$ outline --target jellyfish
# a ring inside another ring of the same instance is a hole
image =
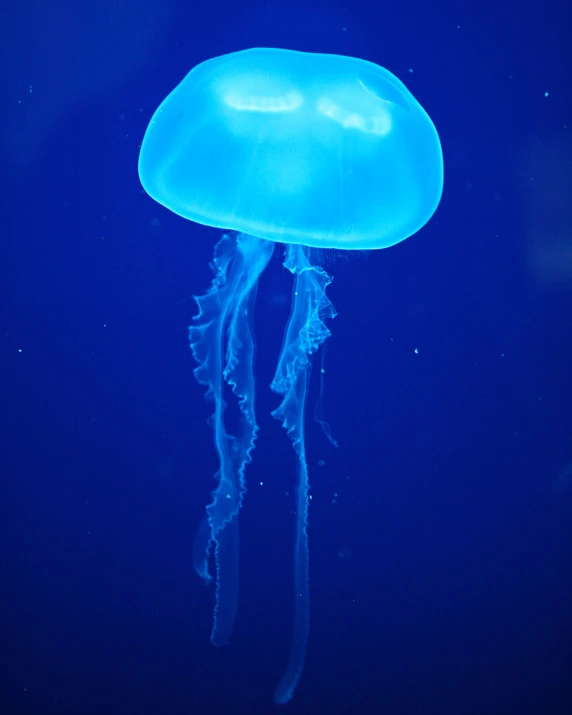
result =
[[[284,247],[284,266],[293,276],[292,306],[271,388],[280,398],[273,415],[281,422],[291,440],[296,458],[293,634],[285,670],[275,690],[274,703],[283,704],[292,699],[302,673],[310,623],[308,526],[309,486],[304,424],[311,359],[331,333],[327,322],[337,314],[325,291],[332,280],[325,268],[322,249],[371,250],[392,246],[417,232],[435,212],[443,189],[443,158],[438,134],[429,116],[400,80],[387,70],[368,61],[350,57],[257,47],[216,57],[195,66],[156,110],[144,135],[139,158],[139,177],[146,192],[161,205],[188,220],[225,230],[214,250],[212,284],[206,293],[195,298],[198,310],[188,333],[196,365],[194,373],[213,406],[211,421],[218,460],[215,486],[193,545],[193,564],[202,580],[215,582],[215,602],[211,641],[216,647],[228,643],[236,619],[239,582],[239,514],[246,492],[245,471],[251,460],[258,431],[255,408],[253,312],[258,282],[278,243]],[[224,423],[227,399],[237,402],[239,419],[232,430]]]

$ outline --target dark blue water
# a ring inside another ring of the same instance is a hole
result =
[[[241,520],[241,591],[237,626],[230,646],[215,650],[209,641],[214,594],[191,571],[192,542],[213,485],[216,462],[203,391],[195,382],[186,329],[196,309],[192,296],[207,289],[216,230],[188,223],[154,203],[143,191],[136,176],[139,146],[152,111],[194,65],[215,55],[259,45],[357,56],[380,64],[400,77],[430,114],[440,133],[445,159],[445,194],[434,218],[417,235],[388,250],[332,257],[330,296],[338,311],[327,348],[324,410],[339,445],[335,450],[311,419],[307,428],[312,497],[310,516],[312,623],[305,670],[289,712],[316,715],[564,715],[571,712],[572,496],[572,106],[570,91],[570,19],[564,2],[339,2],[49,2],[34,1],[2,5],[2,189],[1,280],[0,712],[4,715],[180,715],[272,713],[272,693],[284,668],[291,635],[294,459],[290,444],[271,414],[278,400],[266,387],[272,378],[290,303],[291,279],[276,257],[261,280],[256,314],[259,436]],[[318,397],[317,379],[311,387],[310,404]]]

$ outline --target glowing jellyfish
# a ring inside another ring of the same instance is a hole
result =
[[[428,115],[403,84],[388,71],[370,62],[348,57],[273,49],[252,49],[211,59],[195,67],[157,109],[144,136],[139,159],[139,177],[148,194],[173,212],[196,222],[237,232],[224,235],[215,248],[212,285],[206,294],[197,298],[198,312],[190,329],[191,348],[198,363],[194,373],[214,405],[212,422],[219,463],[212,499],[195,541],[194,564],[199,575],[210,582],[209,559],[214,552],[216,600],[211,640],[216,646],[227,643],[234,625],[238,593],[238,515],[245,492],[245,467],[250,460],[258,429],[255,417],[254,345],[252,320],[257,281],[272,256],[275,242],[286,244],[285,266],[294,276],[293,304],[272,388],[282,399],[273,415],[283,423],[297,454],[294,632],[287,666],[273,698],[278,704],[290,701],[301,676],[309,629],[308,511],[309,483],[305,453],[304,416],[311,357],[330,334],[324,321],[336,314],[325,292],[331,279],[320,264],[320,253],[310,248],[373,249],[388,247],[412,235],[430,219],[440,200],[443,183],[443,160],[438,134]],[[225,383],[233,390],[242,416],[235,434],[225,429],[223,391]]]

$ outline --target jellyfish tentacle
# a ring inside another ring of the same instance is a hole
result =
[[[324,418],[324,405],[325,383],[325,362],[326,344],[324,343],[321,347],[320,387],[319,394],[314,407],[314,419],[320,426],[325,436],[331,445],[336,448],[338,447],[338,442],[334,437],[329,423]]]
[[[297,482],[295,492],[295,512],[296,516],[294,562],[294,625],[287,667],[276,688],[273,699],[276,704],[285,704],[291,700],[302,673],[309,633],[310,617],[309,560],[308,533],[308,515],[310,487],[305,452],[305,436],[302,429],[293,442],[297,460]],[[299,371],[292,389],[297,398],[293,400],[291,417],[299,424],[303,424],[305,412],[305,402],[309,372],[309,365]]]
[[[245,468],[250,461],[258,430],[254,406],[255,391],[253,369],[255,347],[251,323],[258,278],[265,268],[273,252],[273,243],[250,236],[225,234],[216,246],[212,266],[214,277],[207,294],[195,298],[199,310],[189,329],[190,346],[198,365],[194,371],[197,381],[206,387],[206,397],[216,405],[210,421],[213,428],[219,464],[212,500],[206,508],[207,515],[196,536],[193,552],[194,569],[207,582],[212,580],[209,568],[209,559],[214,550],[216,587],[214,615],[211,642],[218,646],[227,643],[234,626],[238,597],[238,572],[239,550],[238,514],[246,491]],[[240,413],[237,435],[229,434],[225,427],[223,390],[226,382],[237,399]]]
[[[309,493],[310,489],[306,457],[304,425],[307,390],[312,356],[329,336],[330,332],[324,321],[335,316],[336,312],[325,292],[332,279],[323,269],[310,263],[307,249],[299,245],[289,245],[284,265],[295,275],[292,310],[284,339],[276,373],[271,388],[284,398],[272,415],[281,422],[291,439],[297,458],[296,515],[296,533],[294,563],[294,630],[287,667],[275,691],[274,703],[283,704],[291,700],[300,678],[304,662],[310,621],[308,524]]]

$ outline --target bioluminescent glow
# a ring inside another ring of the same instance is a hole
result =
[[[387,70],[364,60],[335,55],[315,54],[276,49],[252,49],[215,58],[196,66],[162,103],[153,116],[143,140],[139,161],[139,177],[149,196],[186,219],[227,230],[214,249],[213,281],[207,293],[197,298],[198,311],[189,330],[191,348],[198,365],[194,372],[214,407],[212,422],[219,463],[215,488],[195,540],[193,565],[205,581],[214,579],[208,563],[214,555],[216,592],[212,644],[225,645],[232,634],[237,608],[239,572],[238,516],[246,490],[245,469],[251,460],[256,438],[253,314],[258,279],[272,257],[275,241],[286,244],[285,266],[294,276],[293,303],[272,388],[282,399],[273,414],[282,423],[292,441],[297,461],[294,569],[294,630],[288,664],[275,692],[275,703],[289,702],[301,677],[309,631],[308,473],[305,448],[304,419],[311,358],[330,334],[326,321],[337,314],[325,293],[331,280],[312,248],[373,249],[389,247],[415,233],[430,219],[440,201],[443,185],[443,159],[438,135],[428,115],[403,84]],[[231,434],[225,426],[223,392],[225,383],[233,390],[241,415],[237,431]]]

